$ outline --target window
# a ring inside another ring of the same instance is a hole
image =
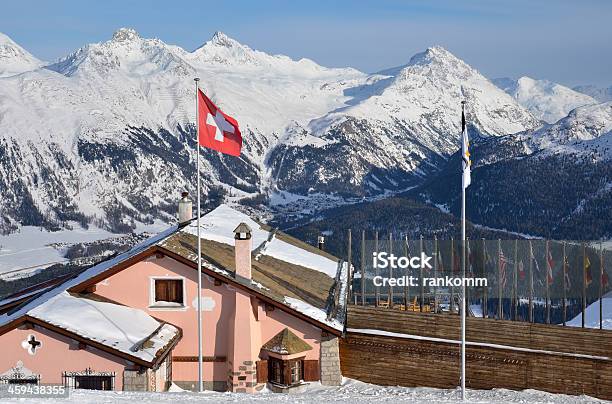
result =
[[[39,379],[36,377],[32,377],[28,378],[13,378],[7,379],[7,383],[10,384],[33,384],[37,385],[39,383]]]
[[[152,305],[156,306],[169,307],[184,306],[184,284],[183,279],[153,279],[154,286],[153,294]]]
[[[269,360],[269,377],[268,381],[280,385],[289,386],[299,384],[303,378],[302,376],[303,372],[303,358],[288,360],[283,360],[271,357]]]
[[[79,389],[98,390],[112,390],[112,376],[96,376],[84,375],[82,376],[74,376],[74,382],[75,388]]]
[[[291,384],[295,384],[300,382],[301,378],[301,361],[294,361],[290,363],[291,375]]]
[[[284,384],[283,381],[283,365],[281,360],[273,359],[271,359],[270,362],[271,369],[270,374],[270,381],[279,384]]]
[[[115,374],[114,372],[98,372],[94,371],[90,368],[88,368],[83,371],[73,372],[63,372],[62,375],[63,385],[69,388],[95,390],[114,390]]]

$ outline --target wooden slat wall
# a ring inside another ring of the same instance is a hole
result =
[[[612,361],[599,359],[564,356],[496,348],[467,346],[467,385],[471,388],[484,389],[497,388],[524,389],[529,388],[565,394],[583,394],[612,400]],[[460,347],[456,344],[350,333],[340,343],[342,375],[367,382],[385,385],[424,386],[444,388],[453,388],[459,385]],[[533,325],[495,320],[469,319],[467,340],[526,348],[605,356],[612,355],[611,345],[612,333],[598,330],[567,329],[562,327]],[[403,313],[391,310],[359,307],[349,307],[348,328],[378,328],[388,331],[452,339],[459,339],[459,320],[450,316],[438,316],[416,313]]]
[[[507,345],[516,347],[600,356],[612,356],[612,330],[586,329],[500,320],[476,318],[466,318],[466,337],[468,341]],[[348,312],[348,328],[356,328],[375,329],[407,334],[458,340],[460,339],[460,318],[456,315],[442,315],[396,311],[382,308],[358,306],[350,306]]]

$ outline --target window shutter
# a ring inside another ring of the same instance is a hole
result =
[[[304,370],[303,379],[305,381],[317,381],[320,379],[319,374],[319,360],[304,360],[303,362],[304,366]]]
[[[256,362],[256,367],[257,383],[266,383],[268,380],[268,361],[266,360],[261,360]]]
[[[175,281],[176,295],[176,302],[183,304],[183,281],[181,280],[177,280]]]
[[[168,301],[168,292],[167,281],[161,280],[155,280],[155,300],[158,301]]]

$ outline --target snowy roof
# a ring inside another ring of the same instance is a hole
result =
[[[336,330],[343,331],[348,277],[347,265],[341,260],[310,245],[255,221],[248,216],[226,205],[221,205],[200,219],[200,237],[205,240],[202,244],[202,252],[206,267],[223,276],[238,281],[234,276],[234,229],[243,222],[251,228],[253,257],[252,264],[252,282],[246,286],[318,322],[329,326]],[[193,220],[190,224],[171,236],[161,241],[157,244],[194,262],[197,258],[197,222]]]
[[[165,323],[160,323],[142,310],[116,304],[73,295],[67,292],[62,292],[28,312],[27,315],[56,326],[87,339],[148,362],[154,362],[158,357],[175,339],[180,333],[179,329],[172,325]]]
[[[148,249],[153,246],[161,240],[176,232],[178,227],[174,226],[142,242],[131,249],[113,258],[93,266],[74,277],[69,279],[56,287],[49,290],[41,294],[36,295],[30,300],[24,303],[15,310],[0,315],[0,329],[10,323],[22,317],[27,314],[32,310],[40,306],[73,287],[80,284],[93,277],[103,273],[106,271]]]
[[[243,285],[258,293],[267,297],[280,304],[336,331],[343,331],[348,287],[348,266],[343,261],[308,244],[256,222],[246,215],[226,205],[221,205],[201,218],[201,235],[205,269]],[[182,228],[174,226],[150,238],[112,259],[99,263],[52,289],[34,297],[12,312],[0,315],[0,328],[17,319],[61,294],[105,274],[113,268],[154,247],[164,248],[193,262],[197,261],[196,220]],[[252,281],[247,281],[234,277],[234,229],[241,223],[246,223],[252,230],[253,255]]]

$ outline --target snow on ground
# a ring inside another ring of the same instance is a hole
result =
[[[470,309],[472,313],[475,317],[481,317],[483,316],[482,305],[478,304],[471,304],[470,307]]]
[[[7,273],[2,279],[13,278],[28,276],[45,267],[56,263],[68,261],[64,258],[65,250],[62,245],[77,243],[85,243],[123,236],[94,226],[85,229],[75,222],[69,222],[72,230],[65,229],[54,232],[48,231],[35,226],[22,226],[18,232],[7,235],[0,235],[0,274]],[[156,233],[167,229],[169,225],[158,220],[154,224],[148,225],[138,223],[135,232],[140,233],[145,232]],[[18,273],[7,274],[18,269]]]
[[[184,392],[151,393],[127,392],[111,392],[80,390],[70,391],[70,398],[36,399],[28,399],[27,402],[36,403],[77,403],[81,404],[106,403],[120,403],[143,402],[154,404],[158,403],[221,402],[260,403],[268,402],[277,403],[287,402],[294,403],[366,403],[377,402],[448,403],[461,402],[459,389],[413,388],[391,386],[387,387],[369,384],[346,378],[340,387],[327,387],[317,383],[310,383],[304,392],[291,394],[281,394],[266,392],[255,394],[206,392],[202,393]],[[491,390],[468,390],[466,402],[473,403],[591,403],[604,401],[585,396],[574,396],[547,393],[535,390],[514,391],[503,389]],[[0,399],[0,403],[24,402],[23,399]]]
[[[600,321],[599,314],[599,308],[600,302],[597,300],[588,306],[585,311],[585,328],[599,328]],[[612,291],[603,297],[602,302],[602,328],[612,330]],[[568,326],[577,327],[582,327],[582,312],[567,323]]]
[[[55,232],[46,231],[34,226],[25,226],[20,228],[19,232],[0,236],[0,273],[7,272],[23,268],[40,266],[65,261],[62,249],[58,249],[50,245],[56,243],[68,243],[89,242],[119,235],[92,226],[88,229],[83,229],[77,224],[73,224],[73,230],[63,230]]]

